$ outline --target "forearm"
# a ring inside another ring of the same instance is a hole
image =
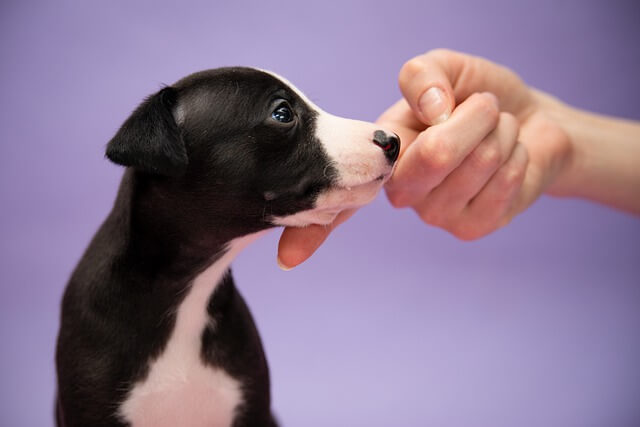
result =
[[[585,198],[636,214],[640,214],[640,123],[603,116],[571,108],[540,93],[536,93],[542,105],[547,107],[553,117],[566,132],[571,142],[571,153],[565,166],[548,189],[549,194],[560,196]]]

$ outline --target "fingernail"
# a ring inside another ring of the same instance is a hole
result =
[[[435,125],[446,121],[449,117],[448,106],[447,106],[443,92],[438,87],[432,87],[425,92],[419,99],[419,107],[424,119],[428,124]]]
[[[279,268],[284,271],[289,271],[293,269],[293,267],[286,266],[281,260],[279,256],[277,258],[277,263]]]

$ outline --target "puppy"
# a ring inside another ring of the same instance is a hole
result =
[[[276,426],[270,407],[269,373],[261,341],[249,311],[234,283],[228,266],[239,251],[270,227],[329,224],[341,210],[362,206],[373,199],[391,173],[399,152],[399,138],[373,124],[339,118],[321,110],[284,79],[261,70],[237,67],[197,72],[148,97],[128,118],[107,146],[106,157],[126,168],[113,209],[95,235],[71,277],[64,295],[56,356],[58,384],[56,411],[58,427],[84,427],[117,426],[153,427]]]

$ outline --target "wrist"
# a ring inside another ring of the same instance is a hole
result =
[[[571,107],[541,92],[537,92],[536,96],[540,101],[540,105],[557,125],[567,133],[569,146],[563,166],[547,189],[548,194],[565,197],[579,197],[602,203],[624,210],[640,213],[640,199],[638,189],[640,185],[640,174],[637,161],[640,157],[640,123],[599,115]]]
[[[537,111],[545,117],[562,137],[555,138],[560,142],[558,148],[549,153],[554,159],[548,163],[556,165],[545,191],[546,193],[555,196],[566,197],[577,196],[576,191],[579,186],[579,180],[580,170],[583,163],[584,149],[583,139],[579,134],[581,117],[578,111],[554,97],[546,93],[532,89]]]
[[[569,123],[575,122],[577,119],[575,110],[549,94],[530,88],[531,98],[531,105],[522,118],[523,124],[520,135],[528,149],[533,167],[535,167],[539,182],[540,191],[556,196],[571,196],[573,189],[574,170],[579,162],[581,148],[576,143],[576,139],[571,135]]]

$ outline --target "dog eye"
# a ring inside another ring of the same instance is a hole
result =
[[[289,105],[285,102],[283,102],[277,106],[275,110],[271,113],[271,117],[275,120],[282,123],[289,123],[294,119],[294,114]]]

